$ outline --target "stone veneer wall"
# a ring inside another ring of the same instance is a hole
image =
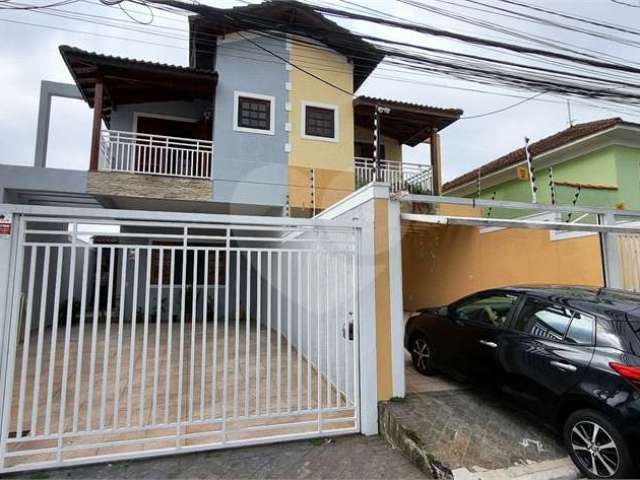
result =
[[[212,180],[204,179],[181,178],[150,175],[113,172],[89,172],[87,183],[87,190],[89,194],[130,197],[201,201],[210,201],[212,197]]]

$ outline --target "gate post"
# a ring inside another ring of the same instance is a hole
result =
[[[605,276],[605,286],[612,288],[623,288],[622,275],[620,263],[619,246],[618,239],[616,233],[601,233],[601,240],[604,272]],[[615,225],[616,221],[614,214],[599,215],[599,223],[606,225]]]
[[[9,401],[6,385],[8,381],[9,369],[10,334],[11,328],[10,320],[12,315],[11,311],[14,288],[21,288],[15,284],[15,278],[12,278],[16,269],[16,255],[18,247],[19,229],[19,215],[3,210],[0,206],[0,222],[10,222],[10,234],[0,233],[0,443],[5,437],[5,420],[4,415],[7,409],[5,403]],[[4,445],[0,444],[0,470],[4,464]]]

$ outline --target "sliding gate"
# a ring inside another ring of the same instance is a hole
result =
[[[131,212],[120,221],[95,213],[82,217],[16,216],[2,352],[4,369],[0,471],[21,470],[312,437],[359,431],[357,228],[313,221],[251,217],[197,216],[208,220],[182,222],[173,214],[153,214],[154,221],[143,221]]]

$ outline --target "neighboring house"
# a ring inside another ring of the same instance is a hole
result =
[[[434,164],[439,162],[438,132],[459,118],[461,111],[353,95],[383,58],[383,54],[371,44],[296,1],[278,1],[229,9],[203,8],[204,13],[190,17],[190,55],[188,68],[94,53],[63,45],[59,49],[81,96],[95,110],[89,172],[80,172],[0,166],[0,201],[15,203],[97,204],[112,208],[156,209],[303,216],[312,216],[374,179],[372,158],[374,111],[377,106],[392,108],[383,116],[381,145],[382,177],[398,189],[411,189],[417,192],[433,191],[430,166],[402,163],[402,145],[414,146],[424,142],[430,143]],[[279,20],[280,31],[259,31],[254,18]],[[39,150],[35,167],[46,167],[46,154]]]
[[[578,188],[580,188],[577,204],[583,206],[606,207],[633,210],[640,210],[640,124],[627,122],[619,118],[611,118],[576,125],[531,144],[530,149],[536,182],[538,203],[551,204],[551,193],[549,185],[549,167],[553,170],[557,204],[571,205]],[[444,184],[443,189],[447,196],[478,197],[478,190],[480,186],[480,197],[512,201],[530,202],[532,198],[524,146]]]

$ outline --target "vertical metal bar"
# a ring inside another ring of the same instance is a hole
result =
[[[169,303],[167,327],[167,341],[166,364],[165,387],[165,424],[169,424],[171,381],[171,370],[173,339],[173,323],[174,301],[175,279],[175,265],[176,249],[171,247],[170,264],[169,289]]]
[[[353,365],[353,391],[354,407],[357,413],[357,429],[360,424],[359,374],[359,355],[360,349],[358,293],[359,291],[359,272],[358,268],[359,250],[359,234],[353,237],[355,241],[352,268],[352,284],[353,320],[354,340],[352,343]]]
[[[289,250],[287,253],[287,406],[286,411],[291,412],[292,390],[292,277],[292,254]]]
[[[161,246],[158,250],[158,270],[156,304],[156,319],[154,361],[153,390],[152,405],[152,418],[151,423],[155,425],[157,422],[158,390],[159,380],[160,356],[161,327],[162,315],[162,303],[164,280],[163,269],[164,265],[164,250]]]
[[[179,352],[178,375],[178,401],[176,427],[176,446],[179,450],[181,446],[181,427],[183,395],[183,377],[184,355],[184,340],[185,318],[186,294],[187,252],[187,239],[188,229],[185,225],[183,229],[182,259],[181,300]]]
[[[311,271],[311,265],[312,257],[309,251],[306,254],[306,277],[307,291],[306,314],[307,326],[306,330],[307,334],[307,409],[311,410],[312,406],[311,398],[312,396],[312,361],[311,338],[311,330],[312,324],[311,320],[312,308],[311,303],[312,295],[312,291],[318,291],[316,290],[312,290]]]
[[[321,307],[320,284],[321,274],[320,270],[321,266],[321,253],[319,250],[319,240],[316,233],[316,258],[317,262],[316,267],[316,324],[316,335],[317,357],[316,367],[317,385],[317,425],[318,433],[322,432],[322,420],[321,411],[322,407],[321,362],[322,357],[321,352]]]
[[[298,305],[297,314],[297,391],[297,410],[302,411],[302,317],[303,313],[302,290],[302,253],[300,250],[297,254],[297,307]]]
[[[145,270],[145,296],[144,313],[143,336],[141,375],[140,381],[141,385],[140,390],[140,419],[139,424],[141,428],[144,426],[144,416],[146,397],[147,358],[148,341],[149,331],[149,313],[150,297],[151,271],[152,249],[150,246],[147,251]]]
[[[97,344],[97,336],[99,319],[100,285],[101,281],[102,247],[97,247],[94,282],[94,302],[91,340],[90,363],[88,390],[88,396],[86,422],[85,430],[90,430],[92,425],[93,409],[95,381],[96,356]]]
[[[207,358],[206,351],[208,312],[207,306],[208,300],[208,285],[209,281],[208,277],[209,269],[209,249],[204,249],[203,295],[203,303],[202,307],[203,311],[202,315],[201,352],[201,367],[200,390],[200,417],[203,421],[205,417],[206,378],[206,360]]]
[[[214,301],[213,324],[213,337],[212,370],[212,374],[211,415],[212,419],[217,418],[216,412],[217,380],[218,354],[218,319],[219,297],[220,280],[219,277],[219,250],[215,249],[214,266]]]
[[[276,312],[277,316],[277,326],[276,335],[277,345],[276,362],[277,366],[276,375],[276,409],[279,414],[281,411],[281,347],[282,323],[282,291],[283,293],[282,284],[282,251],[278,250],[277,255],[277,308]]]
[[[40,401],[40,389],[42,361],[44,337],[44,331],[48,292],[49,265],[50,261],[50,247],[45,245],[44,256],[44,260],[42,276],[42,286],[41,291],[38,333],[35,369],[33,386],[32,412],[30,426],[30,435],[35,437],[37,430],[38,409]]]
[[[73,432],[77,432],[78,426],[78,416],[80,408],[80,389],[82,377],[82,369],[84,342],[84,334],[86,315],[86,306],[88,267],[89,251],[89,247],[83,247],[84,253],[83,259],[81,297],[80,320],[77,347],[75,382],[75,390],[73,404]]]
[[[62,278],[62,263],[64,255],[64,246],[57,246],[57,259],[54,301],[54,308],[52,318],[52,328],[49,358],[46,412],[44,435],[49,435],[51,418],[52,402],[54,394],[53,388],[57,343],[59,316],[60,297]]]
[[[33,308],[33,301],[34,283],[36,259],[38,254],[38,249],[35,245],[30,248],[30,261],[28,282],[26,315],[24,327],[24,332],[22,352],[22,360],[21,365],[17,421],[16,436],[18,439],[22,437],[24,412],[27,377],[27,373],[29,356],[30,336],[31,326],[31,319]]]
[[[68,279],[67,309],[66,316],[65,339],[64,354],[60,408],[57,449],[57,453],[56,458],[59,463],[62,459],[62,435],[65,429],[66,405],[67,386],[69,362],[69,355],[73,309],[74,282],[76,266],[77,223],[73,223],[72,232],[71,258]]]
[[[191,286],[192,290],[191,318],[190,351],[189,376],[189,386],[188,395],[189,399],[188,410],[188,421],[191,422],[193,421],[195,372],[195,359],[196,335],[197,297],[198,260],[198,248],[193,248],[193,260]]]
[[[272,368],[271,361],[271,328],[272,306],[272,252],[270,249],[267,253],[267,280],[266,284],[267,290],[267,337],[266,382],[266,391],[265,402],[266,414],[270,415],[271,399],[271,372]]]
[[[237,417],[238,413],[238,403],[239,359],[239,338],[240,326],[239,322],[240,314],[240,283],[241,271],[240,250],[237,248],[236,253],[235,294],[235,328],[234,359],[233,404],[233,418]]]
[[[120,295],[119,308],[118,331],[117,345],[116,362],[116,369],[114,381],[113,429],[118,428],[120,400],[120,383],[122,356],[122,345],[124,325],[124,312],[126,292],[126,287],[127,267],[128,263],[127,258],[128,251],[127,247],[123,247],[121,251],[121,276]]]
[[[334,336],[335,370],[334,368],[335,378],[334,382],[336,397],[336,408],[339,408],[340,398],[340,348],[339,319],[343,318],[341,312],[339,299],[340,293],[339,284],[340,280],[339,271],[339,255],[334,253],[333,258],[335,267],[334,274],[335,274],[333,283],[334,287],[334,305],[333,320]]]
[[[228,396],[227,397],[228,365],[228,337],[229,315],[229,295],[230,277],[229,273],[230,265],[230,253],[231,249],[230,238],[230,230],[227,226],[226,233],[225,256],[225,293],[224,334],[223,357],[223,384],[222,407],[223,433],[223,442],[226,443],[227,433],[226,429]]]
[[[325,276],[326,288],[324,289],[325,293],[325,341],[326,347],[325,351],[326,359],[326,373],[325,377],[326,385],[326,394],[327,408],[331,407],[331,383],[332,379],[331,374],[330,349],[330,319],[331,315],[330,306],[330,291],[331,291],[329,279],[330,279],[330,271],[331,259],[328,251],[325,255],[325,269],[326,267]]]
[[[257,252],[257,263],[256,286],[256,370],[255,412],[257,417],[260,413],[260,398],[261,376],[260,364],[261,348],[261,327],[262,295],[262,253],[259,249]]]
[[[340,291],[343,292],[343,296],[342,300],[343,304],[343,318],[344,332],[342,340],[343,346],[344,378],[344,385],[343,392],[348,396],[349,374],[348,348],[350,335],[350,316],[348,300],[349,299],[348,266],[348,254],[345,255],[340,257],[343,264],[343,275],[340,276],[343,280]],[[348,402],[347,398],[345,398],[345,406],[347,406]]]
[[[131,313],[130,343],[129,350],[129,369],[127,393],[126,426],[131,427],[131,421],[132,409],[135,368],[136,334],[138,299],[139,267],[139,247],[134,247],[134,268],[133,289],[133,293]]]
[[[105,323],[102,378],[100,420],[100,429],[105,429],[106,402],[109,360],[111,356],[110,347],[110,331],[112,315],[113,291],[114,270],[115,262],[115,248],[111,247],[109,250],[109,271],[108,276],[107,309]]]
[[[250,374],[250,346],[251,324],[251,263],[252,252],[248,248],[246,255],[246,297],[245,330],[245,374],[244,378],[245,394],[244,403],[245,401],[245,416],[249,417],[249,396]]]

